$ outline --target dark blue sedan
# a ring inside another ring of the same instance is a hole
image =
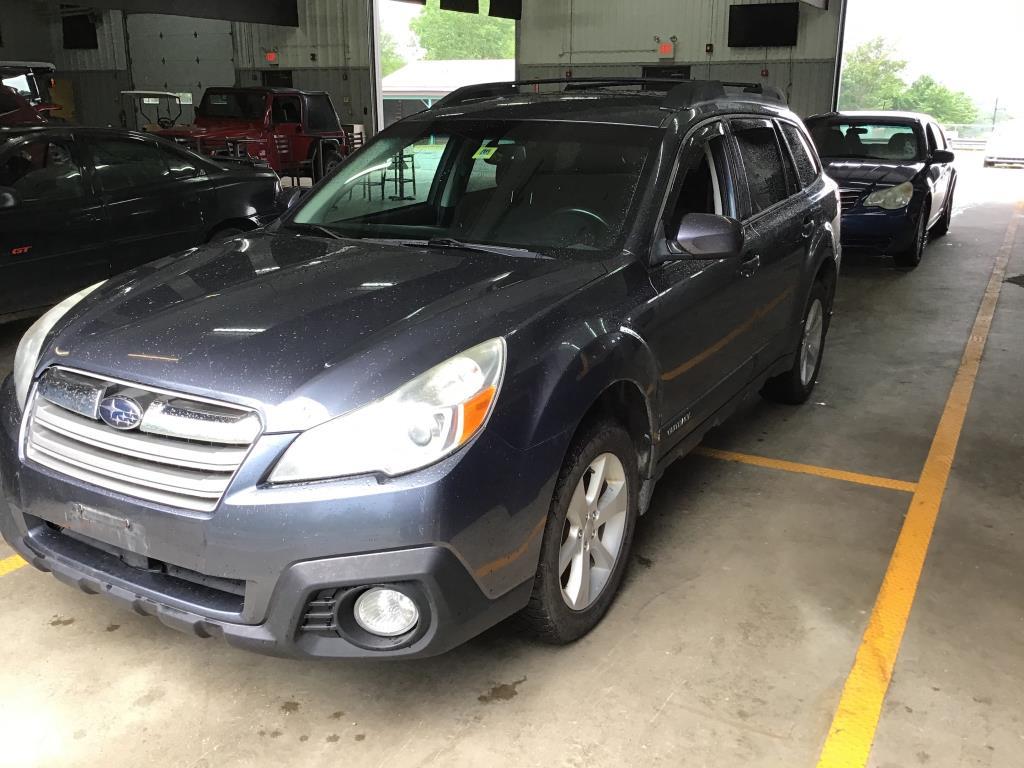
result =
[[[845,112],[815,116],[805,120],[827,172],[840,186],[842,209],[841,236],[844,247],[879,251],[892,255],[898,265],[912,268],[919,264],[928,236],[943,236],[948,230],[952,214],[956,175],[954,158],[941,127],[929,115],[892,112]]]

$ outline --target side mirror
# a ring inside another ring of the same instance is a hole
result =
[[[955,158],[955,154],[951,151],[942,149],[936,149],[931,155],[930,162],[937,164],[945,164],[954,162]]]
[[[668,242],[666,247],[655,254],[654,263],[686,259],[719,259],[737,257],[741,254],[744,241],[741,224],[734,219],[713,214],[699,213],[690,213],[683,216],[676,237]]]
[[[20,199],[17,193],[14,189],[7,187],[0,187],[0,209],[7,209],[14,208],[20,205]]]

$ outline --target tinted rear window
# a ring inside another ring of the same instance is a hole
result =
[[[337,116],[327,96],[323,95],[306,96],[308,130],[318,132],[335,132],[339,130],[339,124]]]
[[[816,179],[818,172],[818,166],[813,156],[812,150],[808,146],[802,132],[797,127],[781,120],[779,124],[794,160],[799,181],[802,187],[807,187]]]
[[[196,112],[199,117],[253,120],[262,120],[266,110],[266,96],[261,92],[233,91],[231,92],[207,92],[204,96],[200,105]]]
[[[785,199],[788,195],[785,171],[775,130],[771,126],[743,127],[734,125],[734,133],[742,159],[747,183],[750,195],[751,213],[756,214]]]
[[[920,160],[924,157],[923,135],[910,123],[901,123],[873,120],[839,119],[809,121],[808,127],[819,154],[823,157],[839,157],[862,158],[900,162]]]

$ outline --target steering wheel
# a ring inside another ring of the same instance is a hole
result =
[[[160,128],[165,129],[169,129],[175,126],[175,119],[165,116],[161,116],[157,118],[157,123]]]
[[[588,241],[592,243],[611,232],[612,227],[601,215],[588,209],[576,207],[562,207],[553,211],[545,218],[549,220],[572,217],[583,220],[580,227],[572,233],[567,232],[567,241],[573,237],[578,237],[580,241]],[[603,231],[595,231],[598,226]]]

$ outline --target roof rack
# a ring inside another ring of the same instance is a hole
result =
[[[729,98],[731,94],[727,89],[739,90],[739,94],[732,94],[733,98],[745,101],[759,101],[785,106],[787,102],[784,93],[777,87],[760,83],[730,82],[706,80],[687,80],[676,78],[658,78],[591,77],[587,78],[568,78],[534,79],[476,84],[462,87],[452,92],[434,104],[431,109],[450,107],[468,103],[472,101],[520,94],[523,86],[564,85],[566,91],[633,85],[641,86],[645,90],[663,90],[667,93],[661,107],[672,109],[687,107],[700,102]]]

